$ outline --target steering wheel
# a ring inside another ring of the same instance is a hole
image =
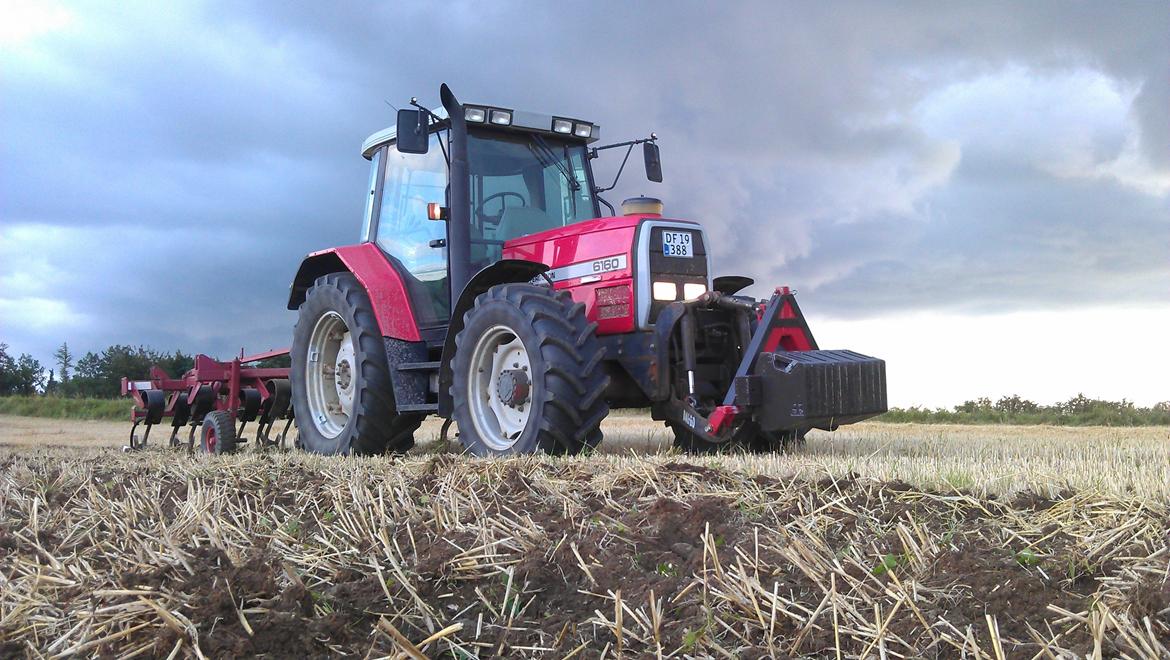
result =
[[[499,224],[503,211],[507,209],[505,200],[508,196],[512,196],[520,200],[520,207],[526,207],[527,203],[524,197],[519,193],[512,191],[502,191],[490,195],[482,200],[476,209],[476,215],[484,218],[485,222],[494,226]],[[488,203],[497,198],[501,199],[501,210],[499,214],[491,216],[483,212]]]

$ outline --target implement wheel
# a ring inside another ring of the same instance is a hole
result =
[[[200,448],[203,453],[212,455],[232,453],[236,447],[236,433],[234,421],[229,413],[225,411],[214,411],[205,416],[202,423],[201,441]]]
[[[587,322],[583,304],[575,303],[568,293],[528,284],[499,284],[480,295],[466,315],[464,329],[456,336],[456,352],[452,361],[454,417],[460,428],[460,439],[470,453],[481,456],[535,453],[574,454],[597,445],[603,436],[599,425],[609,411],[603,395],[609,380],[601,366],[605,348],[595,339],[596,324]]]
[[[299,309],[291,350],[292,402],[301,444],[310,452],[322,454],[379,454],[388,451],[403,452],[414,446],[413,433],[421,423],[422,415],[396,415],[384,343],[368,294],[352,273],[333,273],[317,278]]]

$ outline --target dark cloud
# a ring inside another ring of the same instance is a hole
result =
[[[390,107],[414,95],[434,104],[439,82],[448,81],[463,98],[580,115],[601,123],[607,139],[660,133],[668,182],[647,184],[635,167],[611,199],[644,192],[665,197],[669,214],[703,220],[716,239],[719,266],[816,293],[816,307],[827,316],[873,316],[904,309],[947,309],[973,313],[1016,308],[1071,308],[1088,302],[1165,303],[1170,239],[1170,35],[1166,5],[1081,3],[877,4],[683,3],[648,6],[595,3],[196,4],[80,5],[68,25],[0,47],[5,64],[0,163],[0,339],[45,357],[64,338],[88,348],[119,341],[222,352],[286,344],[293,315],[282,310],[289,279],[304,252],[356,240],[366,173],[358,149],[363,137],[391,121]],[[612,158],[599,164],[603,181],[616,165]]]

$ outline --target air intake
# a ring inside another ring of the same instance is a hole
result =
[[[662,215],[664,206],[660,199],[642,196],[630,198],[623,201],[621,205],[623,215]]]

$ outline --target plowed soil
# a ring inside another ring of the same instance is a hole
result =
[[[326,459],[296,454],[250,454],[217,459],[181,457],[161,450],[139,453],[42,451],[0,452],[0,656],[294,657],[410,655],[414,657],[1008,657],[1056,656],[1165,657],[1170,643],[1170,515],[1162,502],[1073,491],[1000,497],[870,478],[846,472],[814,478],[749,473],[733,458],[699,459],[669,455],[617,458],[478,460],[449,455],[377,459]]]

